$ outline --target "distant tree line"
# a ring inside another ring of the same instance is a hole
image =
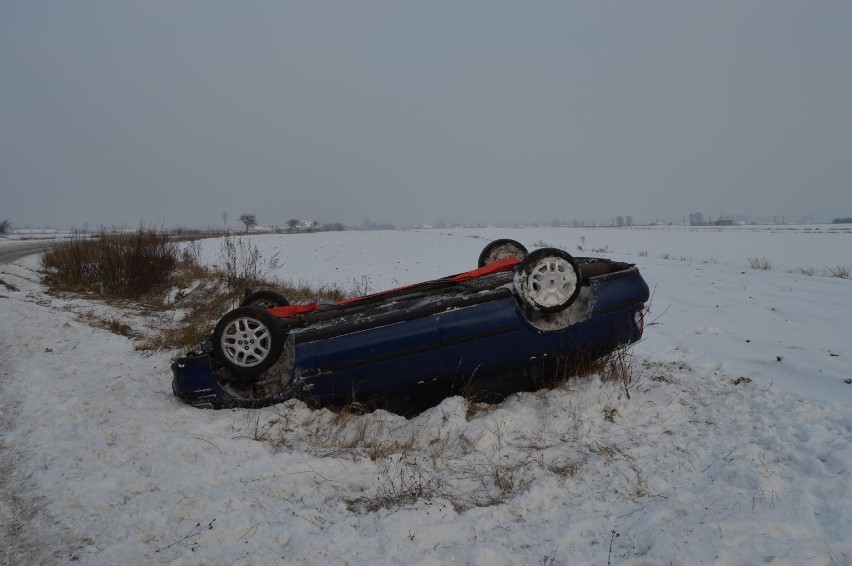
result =
[[[844,218],[837,218],[833,219],[832,223],[835,224],[847,224],[852,223],[852,217],[848,217]]]
[[[368,218],[365,218],[362,223],[361,228],[364,230],[393,230],[397,228],[394,225],[389,223],[379,223],[372,221]]]
[[[706,225],[704,218],[702,213],[698,212],[689,214],[689,226],[702,226]]]
[[[288,231],[292,232],[299,231],[311,232],[316,231],[343,231],[347,228],[340,222],[323,224],[321,226],[319,222],[313,221],[307,221],[291,218],[286,223]],[[258,226],[257,216],[253,213],[243,213],[238,218],[239,222],[243,224],[247,233]],[[227,232],[228,213],[224,212],[222,215],[224,232]],[[274,231],[279,233],[283,230],[279,228],[273,228]]]

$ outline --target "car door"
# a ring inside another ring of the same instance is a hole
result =
[[[418,384],[445,379],[448,373],[440,342],[436,316],[425,316],[324,339],[316,342],[315,353],[317,376],[314,380],[313,392],[329,402],[337,403],[379,396],[397,395],[401,390],[415,388]]]
[[[508,297],[442,313],[438,316],[438,325],[446,364],[454,380],[463,381],[472,377],[479,373],[487,373],[495,369],[512,369],[524,366],[527,362],[527,353],[530,333],[519,317],[514,298]]]

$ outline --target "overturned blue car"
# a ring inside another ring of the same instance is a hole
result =
[[[530,253],[516,240],[495,240],[482,251],[477,270],[344,301],[291,306],[285,297],[274,291],[260,291],[248,295],[239,307],[225,314],[200,349],[172,362],[174,395],[193,406],[205,408],[262,407],[295,398],[317,406],[361,406],[366,409],[383,408],[403,413],[421,410],[452,394],[471,394],[482,400],[498,399],[515,391],[535,389],[561,373],[642,338],[645,305],[650,291],[635,265],[601,258],[575,257],[558,248],[541,248]]]

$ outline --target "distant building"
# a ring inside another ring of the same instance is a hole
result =
[[[307,220],[300,220],[294,227],[295,230],[304,231],[318,229],[320,226],[319,222]]]
[[[717,226],[734,226],[735,224],[734,220],[731,218],[720,218],[713,223]]]

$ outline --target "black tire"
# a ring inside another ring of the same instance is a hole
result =
[[[522,260],[528,255],[527,249],[520,243],[514,240],[508,239],[498,239],[491,242],[484,247],[478,259],[478,267],[482,267],[498,260],[513,257]]]
[[[241,302],[239,307],[256,307],[266,309],[290,305],[288,299],[280,293],[272,290],[261,290],[248,294]]]
[[[286,333],[277,318],[262,308],[252,307],[240,307],[225,314],[216,325],[213,335],[213,349],[216,357],[228,371],[237,376],[253,376],[261,374],[276,363],[282,352]]]
[[[564,310],[576,300],[581,288],[581,276],[578,264],[570,254],[562,250],[554,248],[543,248],[532,252],[523,261],[516,271],[514,283],[516,290],[523,301],[536,310],[543,313],[555,313]]]

